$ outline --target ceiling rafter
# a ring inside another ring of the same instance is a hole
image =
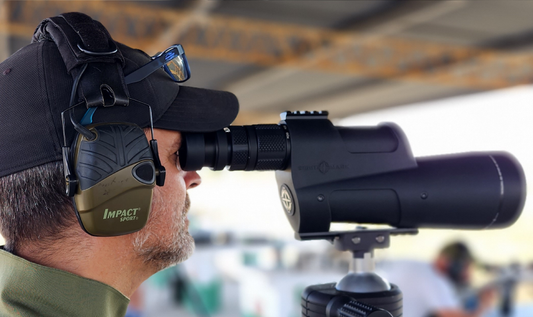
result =
[[[174,10],[139,4],[69,1],[10,1],[4,3],[3,10],[7,10],[8,21],[0,22],[0,32],[29,37],[43,16],[53,16],[62,12],[73,11],[85,12],[104,24],[116,40],[146,50],[154,48],[154,44],[160,43],[166,29],[176,25],[177,21],[189,21],[182,32],[178,32],[175,41],[184,45],[189,57],[220,60],[230,62],[255,64],[272,67],[286,67],[313,71],[363,75],[371,77],[398,80],[410,80],[478,89],[494,89],[533,82],[533,60],[531,54],[515,54],[507,52],[437,44],[382,36],[373,38],[353,32],[338,32],[286,24],[215,15],[205,19],[190,19],[192,12]]]

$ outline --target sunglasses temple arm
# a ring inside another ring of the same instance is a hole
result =
[[[165,61],[164,58],[158,58],[145,65],[131,73],[125,76],[125,83],[126,85],[137,82],[141,81],[160,68],[164,65],[165,65]]]

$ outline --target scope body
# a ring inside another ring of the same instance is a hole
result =
[[[182,147],[180,151],[180,164],[184,170],[200,170],[204,165],[218,171],[227,167],[231,170],[276,170],[276,177],[283,209],[297,235],[329,231],[330,222],[344,222],[386,224],[397,227],[482,229],[506,227],[515,222],[523,208],[526,192],[525,178],[521,166],[513,156],[505,152],[484,152],[414,158],[403,131],[395,124],[387,123],[374,127],[336,127],[327,118],[327,112],[285,112],[279,124],[232,127],[208,134],[184,133]]]

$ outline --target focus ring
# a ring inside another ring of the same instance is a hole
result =
[[[248,144],[248,138],[244,127],[236,126],[231,127],[231,146],[233,150],[231,159],[230,170],[244,170],[246,166],[249,155]]]
[[[287,141],[285,131],[279,125],[255,125],[258,144],[258,154],[257,163],[254,169],[257,170],[276,170],[281,169],[285,161],[287,150]]]

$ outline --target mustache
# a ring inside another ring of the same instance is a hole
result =
[[[183,210],[183,214],[189,213],[188,212],[190,208],[191,203],[190,200],[188,193],[186,193],[186,196],[184,205]]]

